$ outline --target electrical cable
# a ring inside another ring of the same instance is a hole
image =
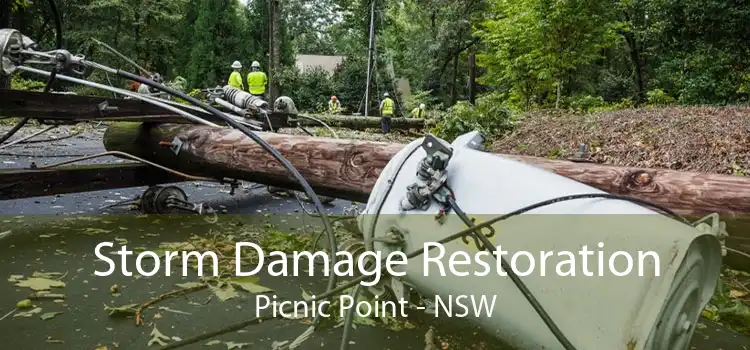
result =
[[[220,111],[210,106],[205,104],[186,94],[166,86],[157,83],[153,81],[122,70],[116,70],[109,68],[122,77],[142,83],[180,98],[208,111],[249,137],[258,144],[284,166],[289,173],[300,183],[308,197],[312,200],[328,233],[329,242],[332,247],[337,247],[336,238],[332,226],[326,214],[320,199],[310,185],[297,169],[282,155],[254,132],[235,120],[227,117]],[[331,290],[336,287],[337,278],[335,274],[330,274],[327,290]],[[331,270],[334,267],[338,259],[332,254],[331,261]],[[317,326],[320,322],[320,314],[314,321]]]
[[[27,140],[42,134],[53,129],[57,127],[57,125],[54,125],[47,128],[16,140],[0,145],[0,149],[3,149],[19,143],[22,143]]]
[[[561,202],[579,199],[587,199],[598,198],[622,200],[645,205],[661,210],[671,217],[675,216],[687,223],[685,219],[670,210],[651,202],[631,197],[615,195],[604,193],[593,193],[591,194],[583,194],[569,195],[538,202],[521,208],[508,213],[499,215],[493,218],[462,230],[439,240],[425,249],[420,249],[406,254],[407,260],[417,257],[434,248],[467,235],[473,234],[496,223],[541,207],[547,206]],[[176,342],[161,348],[165,350],[178,348],[234,331],[242,329],[252,324],[275,318],[273,312],[268,314],[230,325],[221,329]],[[313,299],[301,302],[308,305],[314,301],[325,300],[342,292],[371,277],[370,275],[361,275],[327,292],[318,295]],[[280,314],[287,313],[296,307],[299,303],[294,303],[284,308]],[[387,256],[380,261],[380,272],[386,271]]]
[[[324,127],[332,134],[334,138],[338,139],[339,137],[333,129],[327,124],[321,120],[320,119],[304,115],[299,115],[296,117],[306,119],[316,122],[320,124]],[[308,131],[303,129],[306,133],[310,134]],[[311,135],[309,136],[313,136],[315,135]]]
[[[68,81],[112,92],[117,92],[123,95],[129,96],[171,111],[180,115],[191,121],[214,127],[218,127],[220,126],[195,116],[183,110],[162,102],[151,99],[145,98],[141,95],[137,93],[112,87],[105,85],[85,80],[67,76],[65,75],[57,74],[57,79]],[[16,69],[22,71],[43,75],[51,75],[52,73],[39,69],[23,66],[17,66]]]
[[[99,154],[89,155],[74,159],[52,164],[41,166],[31,170],[42,170],[57,167],[90,159],[108,156],[119,156],[127,158],[149,165],[153,166],[176,175],[184,177],[190,180],[200,181],[215,182],[221,183],[225,181],[204,177],[189,175],[149,161],[139,157],[124,152],[116,151],[107,151]]]
[[[727,246],[727,251],[731,252],[736,254],[750,259],[750,253],[749,253],[735,249],[728,247]]]
[[[505,215],[503,219],[498,220],[496,218],[479,225],[470,225],[469,228],[482,243],[487,251],[492,252],[493,246],[496,254],[491,254],[496,259],[500,256],[501,267],[505,270],[518,289],[529,302],[537,313],[553,334],[563,346],[567,350],[576,350],[576,348],[566,337],[526,286],[520,278],[512,269],[505,259],[499,254],[498,250],[480,230],[485,227],[489,227],[492,223],[512,217],[537,208],[571,200],[599,198],[610,199],[623,200],[632,202],[655,208],[665,213],[669,216],[684,223],[689,224],[687,220],[669,209],[654,203],[636,198],[605,193],[596,193],[592,194],[586,194],[570,195],[539,202],[520,209]],[[344,323],[344,331],[341,343],[340,350],[348,350],[349,346],[349,328],[351,328],[351,316],[349,323]],[[449,198],[449,202],[452,201],[451,206],[460,216],[462,213],[453,199]],[[382,205],[387,197],[386,194],[376,215],[382,210]],[[373,227],[378,222],[376,218]],[[405,159],[411,158],[408,155]]]
[[[58,141],[74,137],[79,135],[83,133],[81,132],[72,132],[67,135],[60,137],[52,137],[44,139],[36,140],[31,140],[27,139],[19,143],[25,144],[28,144],[41,143]],[[58,125],[53,125],[56,126]]]

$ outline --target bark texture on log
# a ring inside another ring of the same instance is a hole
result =
[[[103,137],[106,150],[118,150],[142,157],[172,168],[182,169],[186,172],[212,177],[227,177],[295,189],[301,189],[278,161],[253,141],[237,130],[172,124],[156,124],[118,123],[110,126]],[[398,144],[293,136],[270,133],[258,133],[267,142],[289,160],[321,195],[328,195],[362,202],[366,200],[380,173],[392,156],[405,145]],[[171,142],[176,136],[184,143],[178,155],[159,142]]]
[[[650,201],[694,218],[717,211],[727,221],[733,247],[750,251],[750,234],[747,229],[750,225],[750,178],[659,169],[628,168],[554,160],[524,156],[499,155],[545,169],[610,193],[632,196]],[[191,125],[119,123],[110,126],[104,136],[105,149],[127,152],[191,174],[215,177],[226,177],[294,189],[302,189],[290,177],[280,163],[253,141],[236,130]],[[296,167],[319,194],[361,202],[366,202],[371,190],[387,162],[406,145],[389,143],[294,136],[259,132],[263,139],[276,149]],[[170,142],[176,137],[184,143],[177,156],[159,142]]]
[[[289,179],[283,167],[258,145],[237,130],[190,125],[119,123],[111,125],[103,137],[106,149],[127,152],[185,170],[247,179],[247,176],[266,178]],[[750,178],[659,169],[626,168],[588,163],[579,163],[534,157],[498,154],[503,157],[533,165],[611,193],[638,197],[687,214],[705,214],[715,212],[741,215],[750,214]],[[261,133],[264,140],[274,147],[307,177],[312,185],[356,193],[359,199],[367,196],[385,165],[405,144],[334,139],[266,133]],[[182,149],[177,156],[159,142],[171,142],[176,137],[183,141]]]
[[[332,127],[346,128],[355,130],[376,129],[380,129],[380,117],[345,116],[339,115],[315,115],[314,117],[321,120]],[[391,128],[404,130],[409,129],[422,129],[434,125],[433,121],[425,119],[409,118],[392,118],[392,123]],[[307,126],[320,126],[320,124],[308,119],[298,118],[300,125]]]

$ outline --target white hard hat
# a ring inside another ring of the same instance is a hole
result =
[[[386,97],[390,96],[389,95],[386,91],[383,96]]]
[[[424,109],[425,108],[425,104],[420,104],[419,108],[420,106],[420,109]]]
[[[242,64],[238,61],[234,61],[231,66],[231,68],[233,68],[237,69],[242,68]]]
[[[251,65],[251,67],[260,67],[260,63],[257,61],[253,61]]]

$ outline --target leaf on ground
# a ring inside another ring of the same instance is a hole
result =
[[[243,348],[248,345],[250,344],[248,343],[242,343],[228,342],[223,343],[227,346],[227,350],[239,349]]]
[[[107,230],[96,228],[87,228],[80,233],[82,234],[92,236],[104,233],[108,233],[112,232],[111,230]]]
[[[110,307],[105,304],[104,309],[108,312],[109,316],[121,316],[134,315],[139,304],[130,304],[117,307]]]
[[[184,283],[176,284],[177,287],[184,289],[188,289],[197,288],[204,285],[204,283],[196,282],[188,282]]]
[[[43,309],[38,307],[28,311],[16,313],[13,317],[30,317],[41,312],[42,310]]]
[[[731,290],[729,294],[731,298],[743,298],[749,294],[746,292],[741,291],[737,290]]]
[[[221,344],[222,343],[218,340],[213,340],[208,342],[204,345],[207,346],[212,346]]]
[[[259,279],[257,276],[245,276],[243,277],[235,277],[229,280],[230,283],[244,290],[249,293],[263,293],[272,292],[273,290],[263,286],[256,284]]]
[[[54,237],[58,235],[57,233],[54,233],[50,234],[41,234],[37,237],[42,238],[50,238]]]
[[[52,344],[63,344],[64,342],[64,341],[52,338],[51,336],[48,336],[46,340],[45,339],[45,343]]]
[[[56,279],[60,279],[65,274],[58,272],[33,272],[32,276],[31,277],[41,278]]]
[[[32,301],[28,299],[25,299],[18,302],[17,301],[16,308],[22,309],[26,308],[30,308],[34,305],[32,305]]]
[[[159,248],[160,248],[172,251],[188,250],[189,251],[197,250],[197,249],[192,243],[186,242],[163,242],[159,244]]]
[[[36,291],[48,290],[52,288],[60,288],[65,287],[66,284],[64,282],[47,278],[41,278],[34,277],[23,280],[17,282],[16,286],[21,287],[26,287]]]
[[[40,314],[40,319],[44,320],[48,320],[54,318],[58,315],[64,313],[62,312],[49,312],[41,315]]]
[[[8,279],[7,278],[8,282],[9,282],[13,283],[23,279],[25,277],[22,275],[10,275]]]
[[[102,346],[98,346],[93,350],[109,350],[109,348],[105,345],[100,345]]]
[[[212,286],[210,287],[212,291],[222,302],[240,296],[237,292],[232,286],[231,284],[227,283],[222,285],[216,286]]]
[[[157,344],[161,346],[167,346],[167,341],[171,340],[169,339],[171,338],[163,334],[154,326],[153,330],[150,334],[150,339],[147,345],[147,346],[151,346],[155,344]]]
[[[302,297],[305,301],[309,301],[312,300],[312,296],[303,289],[301,287]]]

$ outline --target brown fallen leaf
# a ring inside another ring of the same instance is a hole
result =
[[[731,290],[729,294],[731,298],[743,298],[747,296],[748,294],[749,293],[737,290]]]

